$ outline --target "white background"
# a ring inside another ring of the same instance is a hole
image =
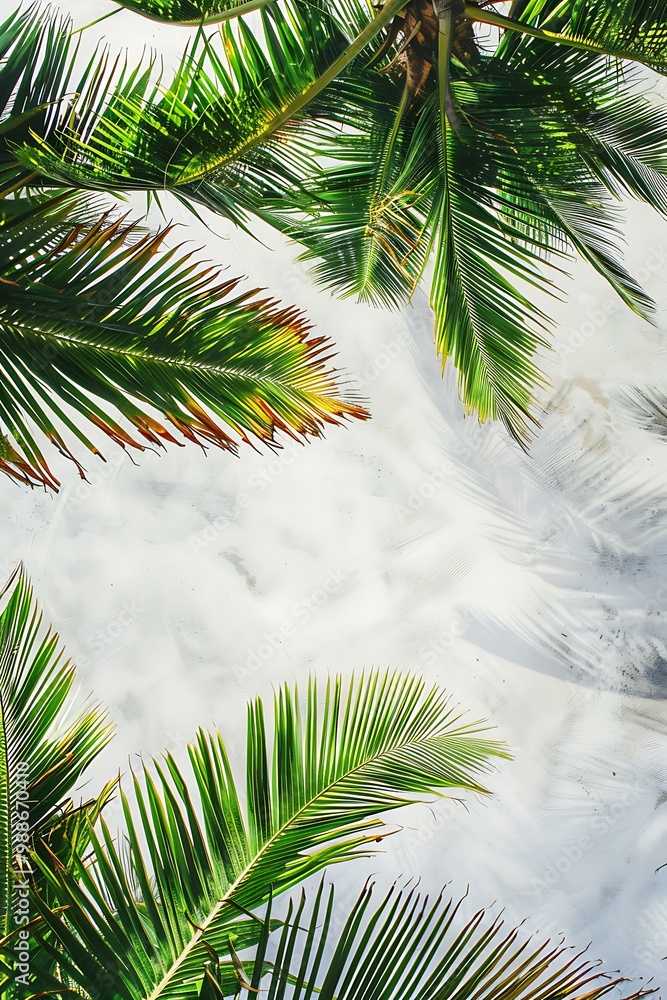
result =
[[[528,456],[509,443],[502,430],[462,418],[452,371],[441,381],[424,298],[400,316],[336,300],[312,287],[294,249],[263,229],[264,247],[212,218],[213,236],[174,204],[169,208],[208,257],[301,307],[338,348],[337,362],[362,386],[374,419],[332,431],[305,447],[290,444],[276,457],[246,449],[239,458],[189,447],[130,461],[108,448],[109,465],[91,465],[91,487],[78,483],[73,467],[59,466],[66,486],[56,498],[0,481],[4,574],[23,559],[45,610],[78,665],[81,690],[108,705],[118,736],[96,766],[90,788],[138,758],[168,748],[180,755],[198,725],[217,725],[229,736],[237,761],[242,761],[245,701],[256,693],[269,697],[278,682],[388,665],[417,671],[443,686],[474,718],[488,718],[516,756],[490,777],[493,798],[413,808],[400,817],[403,833],[383,843],[383,856],[336,875],[355,893],[368,873],[418,875],[433,890],[450,880],[456,893],[471,885],[470,906],[498,901],[513,922],[528,917],[528,929],[560,933],[627,975],[664,978],[667,950],[667,868],[655,872],[667,859],[667,440],[638,426],[624,392],[639,384],[667,390],[666,339],[667,226],[640,205],[629,210],[627,261],[660,306],[655,329],[630,314],[594,274],[578,264],[568,285],[569,303],[548,306],[557,316],[556,351],[543,359],[553,385],[543,396],[542,428]],[[184,36],[124,12],[90,30],[91,41],[104,34],[113,45],[156,46],[172,62]],[[100,1],[63,4],[81,25],[110,9]],[[327,578],[340,581],[323,604],[307,614],[303,600],[317,600]],[[294,627],[282,642],[273,638],[287,622]]]

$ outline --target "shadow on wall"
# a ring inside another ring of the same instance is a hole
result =
[[[500,426],[480,425],[476,418],[464,417],[458,400],[455,371],[449,369],[441,381],[438,366],[433,364],[432,325],[424,296],[406,318],[414,342],[410,344],[422,381],[440,415],[435,433],[444,459],[440,471],[446,489],[454,490],[475,512],[463,557],[469,579],[479,573],[479,588],[461,598],[460,609],[466,640],[484,651],[507,658],[522,666],[598,689],[612,690],[649,698],[667,698],[667,455],[667,398],[651,388],[628,385],[608,390],[584,378],[567,383],[552,398],[542,414],[542,426],[527,455],[509,440]],[[489,592],[488,573],[493,572],[495,587]],[[483,561],[488,550],[493,553],[493,563]],[[502,586],[506,575],[513,586]]]

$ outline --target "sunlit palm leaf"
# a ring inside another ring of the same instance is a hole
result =
[[[547,320],[535,301],[535,289],[550,290],[540,266],[552,253],[562,256],[573,250],[592,264],[635,312],[649,316],[653,304],[621,264],[616,249],[620,234],[610,197],[631,193],[664,211],[667,129],[663,114],[640,96],[618,100],[619,87],[636,87],[617,67],[597,55],[508,30],[495,55],[480,55],[472,69],[446,56],[436,74],[429,70],[421,90],[405,99],[399,79],[379,78],[375,68],[364,67],[372,49],[357,48],[357,62],[348,60],[351,40],[370,20],[364,4],[349,0],[327,3],[315,19],[299,0],[289,5],[269,5],[254,23],[222,24],[222,47],[199,32],[172,81],[160,81],[149,66],[130,71],[90,63],[78,97],[61,122],[14,149],[24,167],[63,184],[173,190],[186,203],[194,199],[245,227],[254,213],[305,244],[319,281],[342,292],[394,306],[409,297],[435,250],[433,292],[438,350],[456,362],[465,406],[483,418],[498,416],[521,443],[530,437],[534,387],[541,379],[532,355],[544,341]],[[590,31],[597,5],[533,0],[513,5],[513,14],[533,31]],[[618,39],[629,37],[630,25],[655,39],[661,28],[645,4],[622,4],[599,22]],[[451,105],[446,124],[435,99],[438,86]],[[471,16],[493,14],[472,4]]]
[[[111,738],[112,730],[105,720],[105,714],[95,707],[87,709],[68,721],[66,717],[71,711],[71,691],[75,676],[73,665],[64,659],[58,636],[42,626],[42,618],[24,573],[19,571],[11,578],[2,595],[6,603],[0,618],[0,687],[2,691],[0,749],[7,776],[1,786],[12,797],[18,785],[17,769],[20,763],[28,778],[31,836],[41,836],[54,822],[54,814],[83,772]],[[11,842],[12,825],[7,813],[8,804],[5,800],[2,807],[3,875],[3,915],[6,916],[7,880],[6,863]]]
[[[34,131],[30,143],[12,148],[25,167],[60,184],[102,189],[172,190],[181,197],[202,203],[244,226],[250,212],[264,216],[267,206],[280,195],[298,203],[300,179],[307,152],[298,141],[289,110],[346,48],[350,40],[332,15],[306,16],[294,5],[273,6],[261,12],[261,27],[252,32],[243,20],[236,25],[221,24],[221,45],[198,31],[171,80],[153,71],[151,63],[132,68],[112,62],[108,52],[98,53],[74,87],[77,97],[63,107],[58,127]],[[324,94],[309,104],[309,114],[341,121],[346,113]]]
[[[664,210],[667,184],[653,165],[667,166],[667,115],[653,112],[649,103],[638,95],[625,135],[620,131],[619,110],[608,76],[579,53],[563,53],[560,59],[526,73],[492,63],[491,78],[474,85],[476,101],[469,111],[476,116],[475,138],[495,170],[494,184],[501,196],[510,197],[514,211],[509,213],[515,223],[532,226],[546,237],[551,249],[557,251],[570,247],[601,273],[631,309],[649,318],[653,303],[619,262],[617,247],[621,241],[620,218],[604,183],[617,195],[620,185]],[[633,121],[635,132],[652,124],[655,147],[649,156],[633,137]]]
[[[288,916],[272,953],[267,950],[265,940],[260,941],[255,964],[247,960],[250,990],[237,981],[235,990],[222,976],[216,993],[216,966],[210,962],[207,988],[199,996],[205,1000],[235,996],[254,997],[256,989],[266,990],[270,1000],[307,1000],[314,995],[321,1000],[358,1000],[371,995],[375,1000],[401,1000],[408,995],[415,1000],[557,1000],[596,1000],[616,990],[625,981],[602,972],[598,964],[559,942],[530,938],[519,928],[507,928],[503,919],[480,910],[467,922],[461,915],[461,903],[439,897],[433,902],[413,889],[393,889],[375,906],[373,884],[367,884],[338,932],[332,926],[333,888],[326,896],[321,885],[311,907],[307,907],[305,897],[289,905]],[[656,991],[643,989],[626,991],[626,1000],[634,1000]],[[265,973],[266,961],[272,967]]]
[[[667,73],[667,3],[662,0],[620,0],[612,4],[602,0],[519,0],[513,5],[512,18],[503,45],[528,57],[541,47],[562,44],[565,48],[569,42],[580,44],[593,53],[641,62],[660,73]],[[465,10],[471,16],[502,26],[509,23],[494,11],[481,11],[477,1],[465,2]],[[517,22],[542,32],[542,37],[532,37],[519,31]]]
[[[219,270],[201,265],[177,249],[161,250],[167,231],[135,237],[132,224],[104,215],[79,226],[70,223],[71,199],[60,195],[5,198],[0,256],[3,302],[0,312],[2,387],[0,391],[0,422],[16,453],[0,455],[1,468],[17,478],[58,487],[32,430],[33,423],[62,452],[73,457],[62,428],[96,454],[99,447],[70,416],[74,411],[125,448],[181,442],[150,411],[157,410],[186,440],[236,450],[235,439],[273,441],[276,429],[299,437],[322,432],[323,425],[365,412],[350,399],[340,398],[337,380],[325,366],[328,355],[324,339],[308,337],[308,326],[297,311],[257,297],[254,292],[234,293],[239,280],[220,280]],[[138,434],[125,431],[114,414],[123,415]]]
[[[534,386],[541,379],[532,355],[543,340],[549,321],[537,306],[530,284],[546,291],[550,284],[541,274],[543,262],[578,253],[600,272],[633,310],[650,319],[653,303],[618,260],[619,222],[613,199],[630,193],[664,212],[667,205],[667,115],[639,94],[619,98],[618,82],[593,55],[559,48],[535,58],[528,68],[506,53],[487,59],[484,72],[470,76],[455,73],[450,86],[459,113],[458,133],[442,118],[434,92],[419,107],[401,118],[400,89],[386,81],[371,84],[371,71],[355,70],[360,95],[364,83],[366,119],[357,118],[353,131],[324,144],[320,172],[313,172],[309,185],[316,209],[314,221],[293,225],[292,236],[308,245],[306,259],[318,259],[315,277],[340,292],[394,305],[407,299],[434,246],[435,264],[432,301],[436,315],[436,342],[444,357],[451,355],[459,371],[463,402],[482,417],[500,417],[518,440],[527,439]]]
[[[444,151],[443,178],[434,207],[432,222],[438,233],[431,302],[435,315],[436,344],[443,358],[450,356],[458,370],[461,395],[468,410],[478,412],[480,419],[501,418],[516,440],[525,441],[529,436],[528,418],[534,384],[539,381],[539,372],[532,359],[537,345],[545,343],[539,328],[545,329],[546,317],[528,296],[517,289],[516,280],[539,287],[545,285],[531,259],[532,255],[517,244],[510,250],[511,228],[503,225],[475,194],[474,185],[466,183],[464,174],[454,168],[455,157],[461,146],[449,123],[445,123],[449,146]]]
[[[427,692],[422,681],[409,675],[372,673],[352,683],[345,693],[340,678],[328,684],[322,709],[315,682],[310,683],[303,723],[297,691],[284,686],[275,699],[273,739],[267,734],[262,702],[249,706],[245,808],[220,735],[201,733],[189,752],[195,783],[189,782],[170,756],[134,781],[135,806],[123,798],[132,873],[128,876],[111,832],[104,827],[95,844],[96,868],[57,869],[44,875],[67,906],[66,916],[57,919],[42,908],[44,919],[66,953],[61,959],[65,972],[95,1000],[198,997],[209,947],[228,957],[228,939],[242,910],[253,908],[326,865],[367,854],[387,829],[376,815],[449,788],[484,790],[479,782],[493,755],[504,756],[501,746],[480,737],[480,726],[463,723],[437,688]]]
[[[55,15],[39,17],[37,10],[15,13],[0,25],[0,134],[3,146],[6,138],[18,143],[27,138],[31,128],[42,134],[49,131],[57,122],[60,103],[68,90],[76,51],[69,34],[69,20]]]
[[[621,0],[611,4],[598,0],[569,2],[570,17],[565,30],[566,34],[597,43],[608,52],[619,52],[646,63],[659,72],[667,73],[667,2],[663,0]]]

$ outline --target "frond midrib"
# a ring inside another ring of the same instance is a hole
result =
[[[167,356],[146,354],[136,350],[114,347],[80,339],[75,337],[42,331],[34,331],[31,327],[31,332],[39,339],[46,341],[53,340],[77,347],[88,348],[107,354],[128,357],[149,363],[162,364],[172,367],[214,372],[218,374],[250,378],[254,380],[277,385],[287,390],[293,389],[292,383],[281,380],[279,377],[269,375],[249,369],[211,364],[171,358]],[[9,324],[19,331],[24,328],[19,324]]]
[[[173,976],[203,937],[208,928],[219,914],[234,892],[273,845],[299,818],[304,812],[341,782],[348,779],[357,772],[386,755],[419,743],[433,736],[411,740],[382,751],[364,761],[321,789],[316,795],[301,806],[293,816],[277,830],[230,885],[224,896],[213,908],[210,914],[202,922],[201,929],[197,931],[165,974],[160,982],[145,1000],[159,1000],[163,990],[170,982]],[[382,821],[378,818],[369,822],[369,826]]]

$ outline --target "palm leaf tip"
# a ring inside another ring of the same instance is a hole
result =
[[[299,996],[315,994],[345,1000],[371,995],[386,1000],[402,1000],[406,996],[453,998],[464,1000],[490,996],[518,1000],[599,1000],[628,980],[604,973],[598,964],[564,943],[528,937],[522,927],[507,928],[502,918],[482,909],[466,920],[462,901],[448,900],[443,893],[433,901],[413,888],[393,886],[379,903],[375,902],[376,885],[368,882],[336,934],[331,920],[333,889],[326,896],[321,885],[312,904],[306,907],[304,898],[291,904],[274,950],[275,961],[264,963],[264,949],[258,948],[254,976],[273,1000],[296,1000]],[[624,1000],[639,1000],[657,990],[644,987],[625,994]]]
[[[26,195],[0,201],[4,225],[0,247],[0,276],[6,275],[0,324],[7,346],[0,363],[4,376],[0,390],[0,419],[5,425],[0,451],[0,469],[21,482],[56,489],[59,484],[44,458],[34,427],[63,455],[74,461],[83,479],[86,471],[67,441],[68,435],[101,458],[99,445],[69,416],[72,410],[125,450],[191,442],[236,451],[238,441],[275,444],[279,432],[301,439],[320,435],[326,425],[336,425],[348,418],[366,419],[369,413],[337,372],[326,366],[331,357],[330,341],[312,334],[302,313],[252,292],[238,293],[239,278],[220,282],[220,270],[193,261],[193,254],[162,246],[170,229],[138,235],[136,224],[104,214],[94,218],[86,198]],[[87,216],[86,222],[71,223],[72,214]]]

